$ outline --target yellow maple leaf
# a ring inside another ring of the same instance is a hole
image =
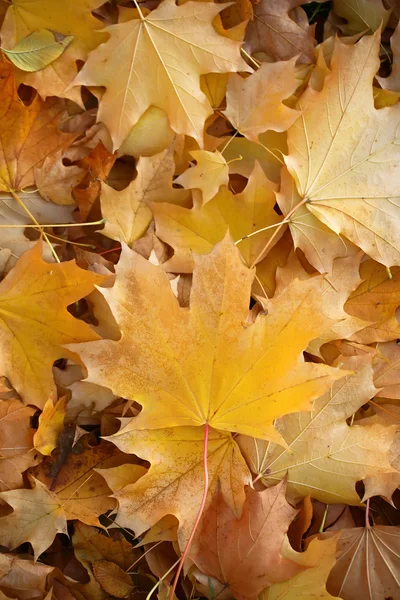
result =
[[[32,478],[34,487],[30,489],[13,490],[0,493],[0,498],[14,508],[12,513],[0,519],[0,543],[13,549],[28,541],[32,544],[36,560],[52,543],[58,532],[67,534],[67,522],[65,513],[61,502],[54,493],[38,480]]]
[[[309,600],[312,598],[323,600],[341,600],[337,597],[333,597],[326,589],[326,581],[332,568],[335,564],[335,553],[339,535],[337,534],[321,541],[317,538],[312,539],[305,552],[301,553],[296,552],[290,545],[286,536],[282,549],[282,554],[285,558],[295,562],[304,569],[286,581],[273,584],[262,592],[259,597],[260,600]]]
[[[43,408],[43,411],[39,418],[39,426],[33,438],[34,446],[42,455],[50,455],[57,445],[58,439],[62,432],[64,427],[64,420],[66,413],[66,409],[67,399],[64,397],[56,401],[55,406],[51,397],[47,400]]]
[[[240,43],[218,35],[211,24],[213,19],[225,7],[212,3],[189,2],[178,7],[173,0],[165,0],[147,16],[110,26],[104,30],[110,34],[110,39],[94,51],[75,80],[75,85],[88,85],[105,86],[106,90],[100,102],[98,119],[108,127],[114,143],[114,149],[120,146],[142,114],[152,105],[165,110],[174,131],[194,137],[202,148],[204,122],[213,112],[211,105],[200,88],[200,75],[212,72],[251,71],[239,54]]]
[[[73,261],[60,264],[48,264],[41,259],[41,243],[24,253],[0,285],[0,368],[2,373],[9,378],[13,386],[21,395],[25,403],[43,407],[51,392],[55,390],[52,374],[52,366],[54,361],[62,357],[75,357],[72,351],[62,348],[61,344],[66,344],[98,339],[98,335],[85,323],[74,318],[67,310],[67,306],[87,295],[94,289],[94,285],[101,282],[103,278],[93,273],[79,269]]]
[[[181,185],[187,189],[191,189],[196,188],[201,190],[204,204],[208,202],[215,196],[222,185],[227,186],[229,181],[229,169],[225,159],[217,149],[213,152],[199,150],[190,152],[191,156],[195,159],[197,164],[184,172],[174,182]]]
[[[291,210],[290,218],[299,222],[298,209],[304,208],[336,234],[347,238],[377,261],[387,266],[400,265],[400,238],[398,234],[400,223],[400,198],[398,190],[400,171],[400,149],[399,142],[400,104],[377,111],[374,107],[372,81],[379,67],[379,33],[361,39],[357,44],[350,46],[336,40],[332,61],[332,71],[326,76],[321,92],[309,87],[297,102],[302,115],[288,131],[289,155],[284,159],[296,184],[300,199],[299,204]],[[313,260],[308,243],[303,239],[299,244],[311,262],[320,268]],[[285,215],[289,214],[283,189],[281,207]]]
[[[169,149],[151,157],[141,157],[137,165],[137,176],[125,189],[118,191],[103,182],[100,197],[102,212],[106,222],[103,234],[118,241],[122,241],[129,245],[144,234],[152,219],[151,202],[168,202],[187,206],[190,201],[190,192],[172,187],[173,175],[175,167],[173,157],[173,144]]]
[[[249,266],[259,253],[274,232],[274,225],[280,222],[281,218],[274,210],[276,200],[274,191],[275,187],[267,178],[258,162],[256,162],[245,189],[239,194],[234,195],[226,186],[222,187],[217,195],[204,206],[195,206],[190,210],[183,207],[162,202],[152,206],[156,225],[157,235],[174,248],[173,262],[179,261],[180,270],[191,271],[193,267],[192,253],[203,254],[209,253],[215,244],[223,238],[228,228],[235,242],[265,227],[266,229],[240,242],[238,246],[243,257]],[[168,268],[168,263],[164,266]]]
[[[274,130],[280,132],[284,131],[290,127],[298,117],[298,112],[283,104],[282,101],[292,95],[298,86],[295,76],[295,58],[290,61],[271,63],[262,63],[261,68],[249,77],[243,78],[235,73],[230,76],[227,89],[227,107],[224,113],[236,129],[251,141],[258,142],[258,136],[268,130]]]
[[[195,268],[189,311],[181,308],[161,267],[156,267],[139,255],[125,248],[117,268],[117,282],[113,288],[103,292],[123,333],[119,341],[106,340],[80,345],[80,354],[89,371],[89,380],[109,388],[118,395],[138,401],[145,407],[135,421],[135,427],[141,429],[206,424],[219,430],[253,433],[264,439],[282,440],[272,424],[279,415],[310,408],[312,400],[328,389],[334,381],[344,375],[343,371],[320,364],[303,363],[302,353],[310,340],[329,327],[331,320],[323,314],[322,281],[320,277],[306,282],[297,281],[287,288],[270,310],[269,315],[259,315],[255,323],[247,324],[250,289],[255,273],[243,264],[237,249],[228,236],[209,255],[195,257]]]
[[[119,504],[117,521],[120,525],[134,530],[137,537],[167,515],[174,515],[179,521],[178,539],[182,548],[188,539],[197,515],[204,488],[203,469],[204,435],[203,428],[183,427],[144,431],[136,431],[133,421],[108,439],[124,452],[138,455],[151,463],[149,471],[137,480],[137,473],[133,473],[132,483],[126,485],[121,489],[119,483],[119,472],[115,477],[115,471],[120,468],[102,469],[98,471],[107,482]],[[245,498],[244,486],[250,484],[250,473],[236,443],[230,434],[210,430],[208,453],[208,466],[210,485],[207,498],[206,507],[211,502],[212,496],[220,482],[223,497],[233,513],[239,518]]]
[[[371,355],[361,357],[343,358],[344,365],[355,373],[335,383],[330,390],[316,401],[312,412],[300,414],[288,415],[279,420],[277,427],[287,444],[287,448],[242,436],[239,440],[239,445],[246,456],[252,469],[268,485],[273,485],[287,474],[288,491],[292,498],[298,499],[309,495],[323,502],[333,504],[342,502],[353,505],[361,504],[360,498],[355,489],[356,482],[373,474],[391,473],[397,471],[390,465],[389,452],[397,426],[385,426],[378,424],[349,426],[345,420],[356,412],[358,408],[377,393],[372,380]]]

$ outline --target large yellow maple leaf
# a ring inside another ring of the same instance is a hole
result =
[[[400,265],[400,199],[399,188],[400,166],[400,104],[378,110],[374,108],[372,81],[380,65],[378,54],[380,36],[376,34],[361,39],[357,44],[350,46],[336,40],[332,61],[332,71],[326,76],[321,92],[309,87],[301,97],[298,104],[301,115],[288,132],[289,155],[285,157],[285,161],[296,184],[300,201],[297,207],[290,208],[287,193],[283,188],[279,201],[283,212],[298,226],[310,213],[337,235],[346,237],[377,261],[387,266]],[[299,245],[316,268],[322,268],[313,255],[313,244],[301,237]],[[302,215],[299,210],[305,208]]]
[[[331,320],[323,313],[322,280],[319,276],[309,281],[295,281],[272,303],[268,315],[259,315],[255,323],[248,324],[250,291],[255,272],[243,264],[238,250],[228,236],[209,254],[196,257],[189,311],[180,307],[162,268],[153,265],[138,254],[125,248],[117,268],[117,281],[112,289],[103,292],[123,333],[119,341],[106,340],[80,345],[80,354],[89,371],[89,380],[112,389],[115,394],[140,402],[145,408],[135,420],[136,429],[157,429],[165,427],[188,425],[200,426],[207,423],[218,430],[257,434],[264,439],[282,440],[272,424],[279,415],[310,408],[311,402],[329,388],[334,381],[344,375],[343,371],[321,364],[304,363],[302,353],[309,342],[330,326]]]
[[[171,127],[176,131],[193,137],[203,146],[203,130],[205,119],[212,114],[213,110],[206,96],[200,89],[200,75],[213,72],[219,73],[251,70],[241,57],[239,52],[240,44],[218,34],[212,26],[212,21],[224,6],[212,3],[189,2],[178,7],[173,0],[165,0],[147,16],[110,26],[104,30],[110,34],[110,39],[90,54],[88,60],[75,80],[76,85],[106,86],[106,90],[100,102],[98,119],[108,127],[114,143],[114,148],[118,148],[145,111],[152,105],[164,109],[169,118]]]
[[[43,407],[50,393],[55,390],[52,374],[52,366],[54,361],[62,357],[74,357],[73,353],[60,347],[64,344],[98,339],[97,334],[85,323],[74,318],[67,310],[67,306],[87,295],[93,290],[95,283],[100,283],[103,278],[88,271],[81,269],[72,261],[60,264],[48,264],[41,259],[41,243],[30,250],[24,253],[15,266],[0,284],[0,372],[9,378],[12,384],[21,395],[25,403]]]

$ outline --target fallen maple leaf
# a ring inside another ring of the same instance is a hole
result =
[[[117,157],[116,153],[112,154],[106,149],[101,139],[97,145],[88,156],[78,161],[78,166],[87,171],[80,183],[74,186],[73,193],[79,207],[80,213],[83,219],[87,218],[95,202],[99,197],[101,190],[101,182],[106,180],[114,164]]]
[[[302,498],[309,494],[314,498],[330,504],[343,502],[353,505],[360,505],[360,499],[355,489],[355,482],[371,475],[389,473],[396,471],[389,463],[389,451],[394,438],[396,426],[388,427],[377,424],[363,426],[359,425],[348,426],[346,420],[376,393],[372,380],[371,356],[361,357],[343,358],[344,365],[355,373],[335,383],[330,391],[316,401],[312,412],[285,416],[278,421],[277,426],[287,444],[287,448],[248,438],[239,438],[240,447],[247,457],[252,470],[268,485],[274,484],[287,474],[288,491],[293,498]]]
[[[54,493],[39,481],[33,478],[34,487],[30,489],[13,490],[0,493],[0,498],[14,508],[12,513],[0,519],[0,544],[13,549],[28,541],[32,544],[35,560],[51,545],[57,533],[67,533],[67,525],[66,516],[61,502]]]
[[[282,549],[282,554],[285,558],[297,563],[306,568],[293,576],[287,581],[280,583],[274,583],[260,594],[260,600],[309,600],[313,599],[328,600],[341,600],[337,597],[333,597],[326,589],[326,581],[331,570],[335,563],[335,554],[337,542],[339,536],[331,536],[325,540],[313,539],[308,546],[306,551],[302,553],[295,552],[286,538]]]
[[[347,22],[340,22],[338,26],[345,36],[349,36],[367,32],[374,32],[381,27],[385,29],[391,13],[391,9],[387,9],[381,0],[333,0],[333,13],[343,19]]]
[[[66,412],[66,407],[67,401],[65,397],[58,399],[54,406],[51,398],[47,400],[43,408],[43,411],[39,418],[39,426],[34,436],[33,440],[35,448],[43,455],[50,455],[57,445],[58,439],[62,432],[64,427],[64,420]]]
[[[396,317],[396,311],[400,303],[400,269],[396,266],[390,273],[381,265],[371,260],[366,260],[361,266],[360,271],[361,283],[349,297],[344,307],[345,312],[352,316],[365,321],[365,325],[356,332],[351,339],[360,343],[367,344],[392,340],[398,337],[400,330],[399,323]]]
[[[251,71],[239,54],[239,43],[218,35],[211,25],[212,19],[224,8],[213,3],[201,4],[189,2],[178,7],[173,0],[165,0],[146,17],[139,11],[140,17],[105,29],[110,35],[110,39],[92,53],[75,81],[75,85],[90,85],[105,86],[106,90],[100,102],[98,120],[106,124],[111,134],[116,149],[120,146],[138,120],[151,105],[164,109],[168,116],[172,128],[178,133],[183,133],[196,139],[202,148],[204,121],[214,112],[206,97],[200,89],[200,75],[212,72]],[[140,81],[140,95],[135,91]],[[155,70],[158,74],[157,78],[152,77]],[[171,53],[171,43],[176,50]],[[183,61],[186,69],[180,69]],[[147,56],[144,62],[140,55]],[[122,95],[121,88],[125,90]]]
[[[20,597],[19,592],[30,592],[33,588],[36,592],[45,592],[47,578],[55,568],[14,554],[0,553],[0,585],[3,590],[8,590],[16,594]],[[4,595],[4,599],[9,597]]]
[[[79,561],[90,571],[92,564],[98,561],[112,561],[125,571],[127,571],[137,557],[141,556],[133,548],[131,544],[126,540],[120,532],[114,531],[113,536],[103,534],[94,528],[76,521],[74,525],[73,542],[74,552]]]
[[[238,132],[254,142],[258,142],[258,136],[268,130],[274,130],[280,132],[287,130],[297,120],[298,112],[283,104],[283,101],[293,94],[299,84],[295,78],[295,60],[285,62],[269,63],[263,63],[259,69],[249,77],[243,79],[240,75],[232,74],[229,78],[226,97],[227,107],[224,113]]]
[[[1,370],[10,380],[15,389],[20,393],[25,403],[43,407],[50,394],[55,390],[51,369],[54,361],[62,357],[69,357],[73,358],[74,354],[69,350],[61,348],[61,344],[74,343],[85,340],[95,340],[99,337],[86,323],[76,320],[67,311],[67,306],[91,292],[95,283],[100,283],[104,278],[93,273],[78,268],[73,261],[61,264],[47,264],[41,258],[41,244],[37,244],[34,248],[24,253],[12,270],[0,284],[0,358]]]
[[[115,478],[115,469],[102,469],[100,472],[114,493],[119,505],[117,520],[119,525],[134,530],[137,537],[155,524],[166,515],[175,515],[179,522],[178,538],[181,546],[187,541],[197,514],[204,488],[203,473],[203,457],[204,435],[203,428],[181,427],[168,429],[137,431],[133,421],[109,439],[123,452],[135,454],[151,463],[149,471],[138,479],[135,471],[133,483],[120,487],[120,474]],[[208,447],[208,467],[210,483],[207,506],[219,481],[226,502],[235,515],[239,516],[245,499],[244,486],[250,483],[249,471],[239,450],[231,435],[211,430]]]
[[[277,486],[258,492],[248,488],[241,518],[237,519],[234,513],[227,505],[219,488],[215,492],[213,500],[203,517],[194,541],[194,546],[189,555],[198,568],[205,574],[215,578],[227,588],[237,600],[255,600],[266,586],[286,579],[296,574],[301,567],[291,560],[283,557],[281,552],[284,536],[297,511],[288,504],[285,498],[285,484],[281,481]]]
[[[26,234],[28,230],[24,230],[24,225],[32,225],[32,219],[30,215],[40,223],[44,225],[48,223],[56,225],[58,223],[69,223],[72,219],[71,213],[72,211],[71,207],[57,206],[53,203],[47,202],[37,193],[30,191],[25,192],[19,192],[18,195],[24,206],[20,205],[10,193],[0,192],[0,216],[1,246],[3,250],[9,254],[3,270],[6,274],[15,264],[17,259],[26,251],[34,247],[38,243],[33,241]],[[48,244],[43,243],[43,257],[47,260],[53,262],[54,258]],[[13,226],[20,225],[20,227],[8,227]]]
[[[336,562],[329,576],[327,584],[328,590],[346,600],[357,600],[361,597],[370,600],[377,598],[395,598],[399,597],[400,585],[397,575],[399,571],[400,531],[399,527],[375,526],[366,526],[341,530],[336,553]],[[321,539],[329,538],[332,534],[328,532],[317,536]]]
[[[107,222],[103,231],[105,235],[118,241],[122,241],[130,245],[144,234],[152,219],[151,203],[172,203],[187,206],[190,199],[190,192],[172,188],[172,179],[175,168],[173,153],[175,148],[171,145],[167,150],[149,158],[140,158],[137,167],[137,177],[123,190],[117,191],[105,183],[102,184],[101,195],[101,203],[102,213]]]
[[[178,177],[174,182],[188,189],[196,188],[201,190],[204,205],[208,202],[215,196],[222,185],[227,186],[229,182],[229,171],[227,163],[221,153],[217,150],[213,152],[199,150],[190,152],[191,156],[195,159],[196,165],[190,168]]]
[[[281,219],[274,209],[275,203],[274,185],[268,180],[258,162],[256,162],[245,189],[239,194],[234,195],[228,188],[223,187],[215,197],[205,206],[194,206],[191,210],[163,202],[152,205],[156,226],[157,235],[175,250],[173,258],[165,264],[164,268],[173,270],[171,263],[180,265],[180,272],[191,272],[193,268],[193,253],[200,254],[209,253],[215,244],[223,238],[228,228],[235,241],[242,240],[238,246],[243,257],[248,265],[252,264],[274,231],[274,227]],[[267,229],[247,238],[250,234],[266,227]]]
[[[333,261],[338,258],[346,256],[351,242],[337,235],[307,209],[306,205],[299,206],[302,200],[295,183],[285,166],[281,171],[281,188],[277,196],[277,202],[285,214],[295,211],[289,225],[291,234],[295,248],[302,249],[307,259],[315,269],[322,273],[329,273],[332,269]]]
[[[315,41],[313,35],[313,27],[309,25],[307,16],[300,5],[305,3],[301,0],[263,0],[253,5],[254,15],[246,31],[245,44],[250,53],[262,52],[275,60],[284,60],[299,56],[303,62],[314,62],[314,50]]]
[[[31,419],[35,412],[34,408],[24,406],[20,400],[16,399],[0,400],[0,491],[3,491],[23,487],[23,473],[30,467],[34,466],[40,459],[34,451],[33,442],[34,429],[31,426]]]
[[[300,98],[298,105],[302,115],[288,131],[289,156],[283,157],[295,182],[301,199],[298,207],[307,209],[325,225],[338,235],[343,235],[377,261],[387,266],[400,264],[398,189],[398,180],[400,169],[397,133],[400,117],[400,106],[396,105],[383,110],[375,110],[373,102],[372,81],[379,66],[378,51],[380,38],[376,35],[363,37],[354,47],[336,41],[332,61],[332,71],[325,78],[322,90],[316,91],[309,87]],[[286,216],[298,221],[297,208],[289,212],[283,191],[280,206]],[[305,241],[300,245],[307,255],[307,245]]]
[[[112,467],[129,462],[130,458],[117,451],[113,445],[104,442],[96,446],[90,446],[83,437],[65,457],[61,452],[45,459],[42,463],[30,471],[37,479],[51,490],[62,506],[68,520],[77,519],[86,524],[101,527],[98,517],[116,507],[116,502],[111,496],[110,489],[102,476],[98,473],[97,469]]]
[[[137,400],[145,407],[134,422],[136,429],[156,429],[173,426],[206,424],[223,431],[234,431],[283,442],[273,425],[275,419],[283,414],[310,408],[310,402],[330,387],[345,372],[323,365],[302,362],[302,352],[310,341],[327,328],[331,322],[323,313],[320,292],[323,281],[318,277],[308,282],[293,282],[270,308],[268,315],[260,315],[253,324],[247,323],[249,295],[254,272],[244,266],[233,243],[227,237],[207,256],[197,256],[190,301],[190,311],[181,308],[162,269],[153,265],[125,247],[117,269],[117,280],[112,290],[102,290],[123,333],[120,341],[103,340],[78,347],[89,373],[89,381],[108,387],[117,395]],[[306,320],[311,311],[314,319]],[[175,409],[171,413],[171,401]]]
[[[34,184],[34,167],[39,165],[47,156],[61,148],[66,148],[72,141],[74,135],[61,132],[58,128],[59,123],[66,114],[65,106],[62,100],[53,98],[44,103],[37,95],[27,107],[18,96],[15,82],[14,67],[1,54],[0,59],[0,132],[1,145],[0,152],[0,191],[18,190]]]
[[[72,42],[64,54],[49,66],[35,73],[28,73],[19,72],[17,76],[20,81],[37,89],[42,97],[52,96],[67,97],[81,105],[78,90],[65,91],[78,72],[76,60],[85,60],[89,51],[94,49],[107,38],[101,30],[103,26],[102,22],[93,15],[92,11],[103,4],[102,0],[70,0],[67,5],[61,5],[50,0],[13,0],[7,12],[1,31],[2,44],[8,49],[12,48],[22,39],[38,30],[43,29],[51,30],[66,36],[73,36]]]
[[[377,344],[376,348],[378,352],[378,358],[374,363],[374,384],[379,390],[379,396],[384,398],[393,399],[400,399],[400,347],[396,340],[389,342]]]

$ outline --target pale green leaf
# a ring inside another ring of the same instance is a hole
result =
[[[74,36],[64,36],[46,29],[36,31],[20,40],[15,47],[9,50],[3,48],[2,50],[15,66],[24,71],[29,72],[35,72],[43,69],[60,57],[64,51],[71,42]]]

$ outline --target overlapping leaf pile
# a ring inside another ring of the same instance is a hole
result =
[[[339,598],[344,600],[400,598],[400,320],[400,7],[395,0],[341,0],[302,4],[297,0],[236,0],[232,3],[162,0],[0,0],[0,600],[102,600],[109,598],[256,600]]]

